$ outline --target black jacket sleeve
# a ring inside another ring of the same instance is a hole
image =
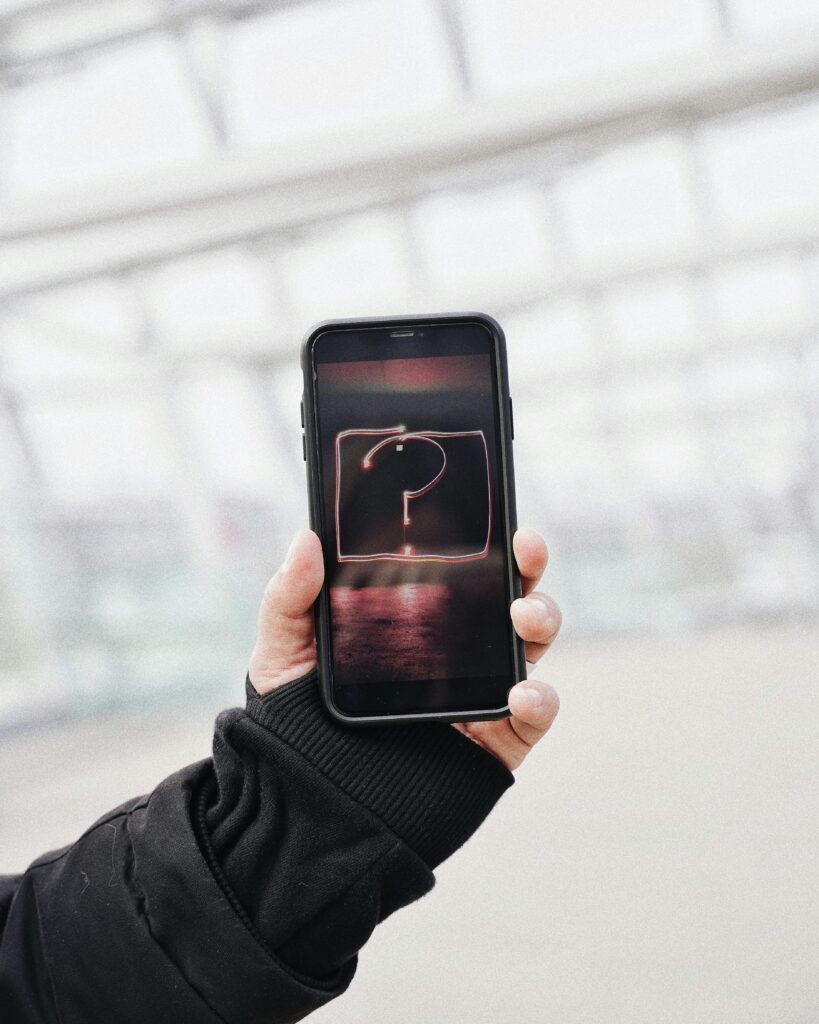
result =
[[[297,1021],[344,991],[355,972],[356,954],[380,920],[433,887],[432,870],[471,835],[512,780],[499,762],[450,726],[435,723],[350,730],[329,718],[321,707],[313,674],[260,699],[249,686],[247,709],[223,712],[217,720],[212,759],[190,766],[167,779],[149,796],[133,800],[106,815],[70,847],[38,859],[22,877],[0,879],[0,1019],[6,1024],[174,1023],[273,1024]]]

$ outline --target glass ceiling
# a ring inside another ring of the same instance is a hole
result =
[[[521,518],[546,532],[554,552],[552,584],[575,636],[659,629],[691,630],[727,620],[812,616],[819,607],[819,70],[819,6],[806,0],[777,6],[755,0],[515,2],[496,0],[325,0],[279,2],[0,0],[0,727],[20,724],[46,706],[54,713],[176,697],[194,689],[235,690],[251,642],[259,591],[306,512],[300,442],[298,343],[309,323],[332,316],[476,307],[495,313],[507,328],[516,416]]]

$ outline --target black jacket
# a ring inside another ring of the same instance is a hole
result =
[[[428,891],[435,882],[431,871],[472,834],[513,779],[501,763],[447,724],[347,729],[324,714],[313,674],[261,698],[249,686],[247,709],[225,711],[217,718],[212,757],[166,778],[149,796],[136,798],[107,814],[68,848],[42,856],[22,876],[0,877],[0,1020],[5,1024],[188,1024],[276,1024],[297,1021],[344,991],[354,975],[357,953],[380,920]]]

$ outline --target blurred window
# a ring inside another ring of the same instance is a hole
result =
[[[671,255],[696,241],[698,227],[697,213],[688,170],[686,146],[674,136],[660,136],[605,151],[578,166],[557,182],[556,195],[572,253],[582,267],[594,268],[606,263],[627,264],[630,260]]]
[[[401,3],[384,3],[379,0],[315,0],[309,3],[295,4],[237,23],[230,37],[227,93],[233,143],[250,146],[290,140],[306,142],[313,136],[324,134],[342,138],[344,132],[355,128],[385,126],[397,117],[430,114],[457,95],[457,77],[448,54],[436,5],[429,0],[405,0]]]
[[[773,111],[747,114],[702,128],[700,135],[702,160],[712,188],[716,214],[724,228],[738,232],[766,229],[775,233],[778,226],[812,215],[816,216],[816,168],[819,161],[819,100],[811,98]]]
[[[707,0],[689,0],[684,4],[671,0],[578,0],[568,3],[545,3],[535,0],[462,0],[473,74],[479,89],[492,93],[506,93],[623,72],[633,72],[662,59],[676,58],[710,47],[717,37],[718,25],[715,5]]]
[[[17,198],[90,187],[121,178],[150,174],[206,156],[210,147],[209,131],[185,73],[178,50],[169,37],[150,36],[113,51],[103,51],[83,59],[76,68],[29,84],[7,96],[6,127],[13,142],[4,161],[4,179],[9,192]]]
[[[419,256],[425,263],[431,290],[442,301],[456,306],[471,302],[486,302],[489,295],[506,299],[541,288],[554,275],[554,256],[549,245],[547,209],[544,196],[536,187],[525,184],[511,184],[465,193],[443,193],[434,195],[418,204],[414,212],[414,232],[421,249]]]

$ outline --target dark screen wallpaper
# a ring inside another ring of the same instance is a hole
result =
[[[512,671],[505,576],[492,363],[487,339],[484,353],[408,356],[405,344],[400,357],[333,361],[331,348],[321,353],[319,338],[315,355],[324,516],[327,532],[327,566],[335,684],[340,685],[395,681],[509,677]]]

